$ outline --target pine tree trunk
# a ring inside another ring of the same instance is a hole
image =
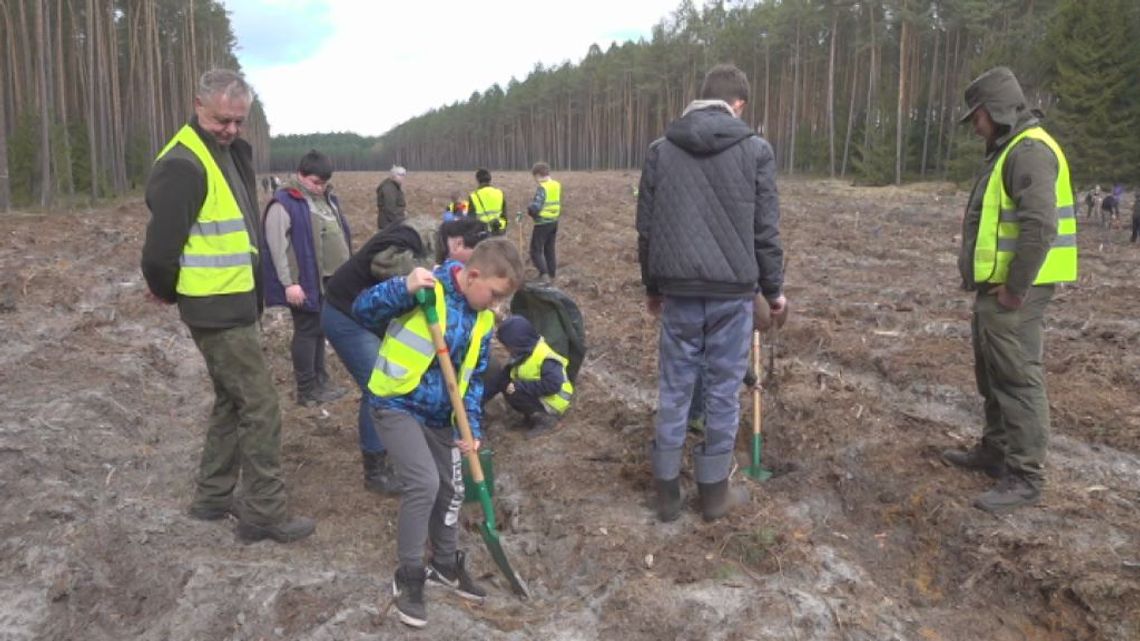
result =
[[[44,18],[45,0],[35,0],[35,31],[37,67],[37,80],[40,104],[40,180],[40,206],[46,209],[52,204],[51,155],[51,129],[50,88],[48,84],[47,73],[48,60],[46,42],[46,27]]]
[[[835,63],[838,20],[838,11],[833,9],[833,16],[831,28],[831,36],[828,74],[827,103],[828,136],[829,150],[829,174],[831,178],[835,177],[836,162],[834,108]]]
[[[934,31],[934,45],[929,83],[929,91],[924,112],[925,116],[924,131],[921,163],[920,172],[921,176],[926,176],[931,123],[934,117],[935,111],[933,107],[935,100],[937,81],[937,77],[939,46],[939,31]]]
[[[901,24],[901,31],[899,41],[899,67],[898,96],[896,116],[896,146],[895,185],[901,185],[902,179],[902,158],[904,146],[904,119],[906,112],[905,104],[906,100],[906,58],[908,35],[908,24],[904,19]]]

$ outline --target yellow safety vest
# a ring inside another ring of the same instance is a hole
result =
[[[569,406],[573,394],[574,388],[567,374],[568,360],[553,350],[541,337],[533,351],[527,358],[512,369],[511,378],[523,382],[533,382],[541,380],[541,371],[544,361],[549,358],[557,361],[561,364],[564,381],[559,392],[540,398],[542,404],[549,410],[561,415],[565,413]]]
[[[553,179],[547,179],[541,183],[545,191],[545,201],[542,209],[539,213],[539,219],[545,221],[550,222],[555,221],[559,218],[561,209],[560,204],[561,184]]]
[[[1010,150],[1024,138],[1039,140],[1050,148],[1057,158],[1059,169],[1055,187],[1058,222],[1056,236],[1034,281],[1034,285],[1076,281],[1078,267],[1075,217],[1069,167],[1063,151],[1053,138],[1041,127],[1032,127],[1017,135],[1002,151],[992,171],[984,193],[974,255],[974,278],[976,282],[1003,283],[1007,281],[1010,263],[1013,259],[1020,228],[1017,218],[1017,206],[1006,191],[1002,177],[1004,162]]]
[[[502,218],[505,223],[505,217],[502,216],[503,212],[504,194],[500,189],[488,185],[481,187],[470,194],[470,200],[474,208],[474,213],[479,220],[488,226],[495,225],[497,220]]]
[[[250,292],[254,290],[253,256],[259,251],[252,245],[242,212],[224,175],[197,132],[189,125],[185,125],[171,140],[158,155],[156,162],[180,143],[196,156],[206,172],[207,193],[183,249],[176,289],[178,294],[191,297],[199,297]]]
[[[368,387],[375,396],[389,398],[404,395],[415,389],[436,356],[436,352],[425,314],[417,308],[390,322],[378,352],[378,356],[369,380]],[[468,348],[458,373],[459,395],[465,395],[469,382],[478,362],[480,348],[484,337],[494,328],[494,314],[488,310],[478,312]],[[437,281],[435,287],[435,304],[441,327],[446,327],[446,304],[443,286]]]

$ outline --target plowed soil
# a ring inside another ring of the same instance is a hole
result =
[[[1140,246],[1128,246],[1126,232],[1080,223],[1081,282],[1061,289],[1047,312],[1046,364],[1053,419],[1046,492],[1040,505],[997,518],[970,506],[990,480],[943,466],[939,449],[973,442],[982,423],[969,339],[970,295],[959,290],[955,264],[963,193],[946,184],[861,189],[836,181],[782,179],[781,189],[791,320],[780,333],[766,336],[764,408],[765,463],[780,474],[762,485],[742,478],[752,493],[747,507],[712,525],[701,522],[692,500],[680,521],[659,525],[649,507],[651,480],[645,453],[656,405],[656,324],[643,305],[633,229],[637,172],[560,173],[564,186],[558,286],[576,298],[586,318],[591,353],[580,377],[576,407],[555,433],[525,440],[498,400],[487,412],[498,482],[496,502],[507,554],[534,594],[528,603],[513,598],[472,526],[482,515],[470,504],[461,543],[492,596],[481,607],[429,591],[430,638],[465,639],[1001,641],[1140,638]],[[0,639],[427,639],[401,625],[388,608],[397,502],[363,490],[355,424],[356,394],[319,409],[293,403],[288,315],[273,309],[264,318],[265,341],[284,412],[283,460],[292,511],[318,519],[317,534],[292,545],[237,543],[231,521],[204,523],[185,516],[213,392],[201,358],[174,309],[147,301],[137,265],[148,212],[138,198],[98,209],[65,213],[18,212],[0,218]],[[470,173],[411,173],[406,184],[410,212],[438,214],[452,191],[471,188]],[[375,173],[333,177],[360,243],[373,229]],[[534,194],[529,174],[496,174],[513,212]],[[750,395],[742,391],[742,438],[749,428]],[[330,350],[334,376],[343,387],[352,383]]]

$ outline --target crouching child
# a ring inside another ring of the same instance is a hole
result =
[[[523,414],[528,428],[527,437],[532,438],[552,431],[569,407],[574,387],[567,374],[568,359],[554,351],[525,317],[513,316],[503,322],[497,331],[498,339],[510,353],[511,359],[488,383],[485,398],[489,400],[502,392],[509,406]]]
[[[368,386],[371,410],[376,428],[403,487],[397,519],[398,566],[392,583],[399,619],[416,628],[426,626],[425,583],[445,587],[468,599],[481,602],[486,593],[466,572],[464,553],[458,549],[459,512],[463,497],[460,451],[468,449],[453,426],[453,409],[424,313],[416,307],[415,293],[423,288],[434,290],[437,310],[477,450],[481,437],[482,374],[486,370],[494,319],[489,308],[510,296],[522,281],[523,268],[517,249],[507,240],[491,239],[479,244],[465,265],[449,259],[433,271],[417,267],[406,276],[387,280],[363,292],[354,303],[353,314],[368,327],[387,327]],[[427,542],[431,550],[431,560],[424,559]]]

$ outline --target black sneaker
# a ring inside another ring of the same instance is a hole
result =
[[[545,413],[534,413],[532,417],[530,429],[526,432],[526,438],[531,439],[545,435],[554,431],[559,422],[559,417]]]
[[[430,584],[451,589],[461,597],[473,601],[482,602],[486,596],[486,591],[473,580],[467,572],[465,566],[465,553],[461,551],[456,551],[454,559],[435,559],[427,566],[426,577]]]
[[[402,566],[397,569],[393,580],[392,588],[399,620],[403,623],[414,628],[423,628],[427,622],[424,594],[425,576],[423,568],[407,568]]]
[[[306,407],[313,407],[338,400],[344,396],[348,391],[343,388],[336,387],[332,388],[316,386],[311,389],[297,392],[297,404]]]

